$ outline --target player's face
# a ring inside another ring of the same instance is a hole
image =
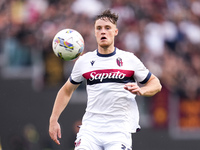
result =
[[[114,45],[114,39],[115,37],[118,33],[118,29],[117,29],[115,24],[111,23],[107,18],[106,20],[98,19],[97,21],[96,19],[95,26],[95,34],[97,42],[100,47],[109,47],[110,45]]]

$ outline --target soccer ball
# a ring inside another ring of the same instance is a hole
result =
[[[63,29],[57,33],[53,39],[52,43],[52,47],[54,52],[56,56],[62,59],[67,61],[75,59],[79,57],[82,53],[84,49],[84,40],[80,33],[75,30],[71,29]]]

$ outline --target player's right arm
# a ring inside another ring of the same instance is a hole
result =
[[[79,85],[80,84],[72,84],[69,79],[68,80],[61,88],[58,92],[58,93],[56,97],[52,112],[49,122],[49,134],[52,140],[58,144],[59,146],[60,144],[60,140],[59,142],[58,138],[61,138],[61,130],[60,126],[58,122],[58,120],[61,114],[65,108],[68,104],[73,92]]]

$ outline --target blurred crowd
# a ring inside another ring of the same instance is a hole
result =
[[[118,21],[119,34],[116,38],[116,47],[128,51],[132,52],[139,57],[152,72],[159,77],[163,85],[172,93],[176,93],[183,98],[190,99],[197,99],[200,95],[200,7],[200,0],[1,0],[0,5],[0,53],[1,57],[0,63],[1,67],[10,66],[29,66],[34,62],[41,61],[47,53],[52,53],[51,43],[54,36],[59,30],[66,28],[72,28],[80,32],[84,38],[85,42],[85,47],[84,52],[90,51],[96,49],[97,45],[95,40],[93,27],[94,23],[94,16],[104,10],[109,8],[119,14],[119,23]]]

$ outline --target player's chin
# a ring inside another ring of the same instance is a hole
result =
[[[106,43],[99,43],[99,46],[103,48],[106,48],[110,46],[110,44]]]

